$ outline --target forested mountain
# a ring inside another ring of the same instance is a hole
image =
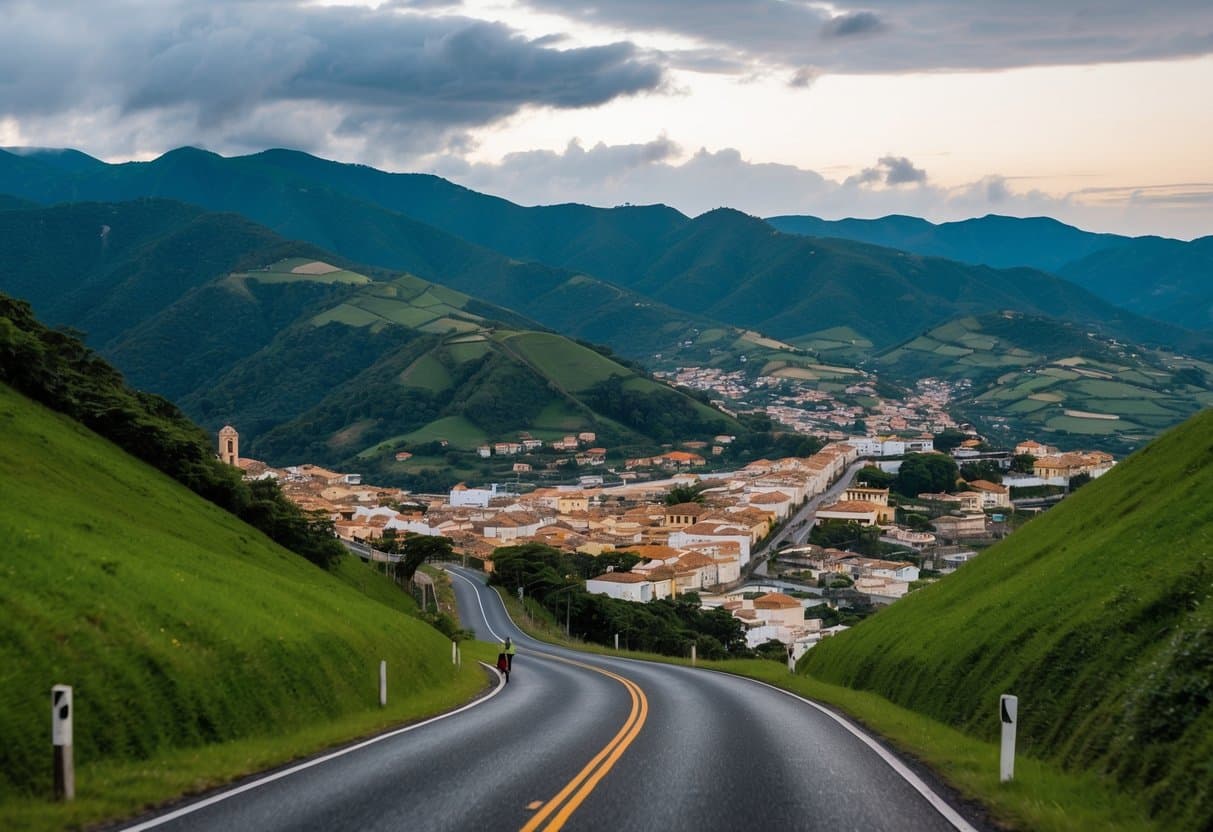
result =
[[[1213,236],[1188,242],[1152,236],[1134,237],[1086,232],[1049,218],[1018,218],[990,215],[985,217],[937,225],[918,218],[895,215],[873,220],[851,219],[828,221],[809,216],[778,216],[766,220],[774,227],[787,233],[861,241],[921,254],[1004,268],[1023,266],[1052,272],[1125,309],[1175,325],[1198,330],[1213,330]]]
[[[1159,319],[1198,330],[1213,330],[1213,235],[1187,242],[1155,237],[1138,238],[1119,246],[1094,253],[1064,266],[1059,275],[1119,305]]]
[[[996,215],[938,224],[916,217],[893,215],[871,220],[849,218],[833,221],[802,215],[768,217],[767,222],[783,232],[818,237],[833,237],[864,242],[910,252],[999,268],[1026,267],[1055,272],[1063,266],[1095,252],[1121,245],[1133,238],[1118,235],[1087,232],[1047,217],[1021,218]]]
[[[442,453],[397,465],[396,452],[449,442],[450,454],[471,456],[476,444],[528,431],[544,439],[589,430],[616,446],[654,449],[660,443],[741,430],[732,418],[611,359],[608,354],[549,332],[516,313],[410,275],[364,269],[306,243],[293,243],[237,215],[215,214],[167,200],[137,200],[116,204],[86,203],[0,213],[0,245],[7,253],[0,289],[27,297],[52,323],[90,330],[91,342],[138,385],[170,397],[210,429],[232,421],[245,433],[247,450],[282,465],[309,459],[333,465],[347,464],[404,483],[429,467],[432,482],[459,460]]]
[[[668,349],[715,322],[681,312],[578,271],[515,259],[427,225],[389,208],[363,200],[262,160],[277,158],[272,154],[228,159],[193,148],[181,148],[150,162],[70,168],[52,162],[61,158],[48,152],[20,156],[0,151],[0,191],[44,203],[87,200],[110,201],[157,197],[183,201],[212,211],[235,212],[287,238],[305,240],[350,260],[416,275],[517,310],[536,321],[570,335],[606,344],[633,358]],[[565,239],[564,229],[547,216],[530,233],[541,238]],[[476,195],[476,204],[496,204],[502,201]],[[357,166],[339,166],[357,173]],[[435,177],[416,177],[425,183]]]
[[[1080,321],[1127,340],[1206,350],[1207,340],[1119,311],[1069,283],[1030,269],[999,271],[839,240],[823,241],[775,233],[766,224],[733,211],[716,211],[692,220],[664,206],[599,209],[575,204],[526,208],[428,176],[387,173],[279,150],[231,159],[185,147],[146,163],[65,165],[47,152],[21,156],[0,152],[0,191],[40,201],[168,196],[214,209],[236,211],[285,235],[307,240],[356,261],[406,271],[513,309],[562,332],[606,344],[631,357],[648,357],[697,340],[698,333],[725,324],[762,329],[786,340],[834,326],[849,326],[882,347],[959,315],[1008,309]],[[953,256],[968,257],[984,247],[994,262],[1012,261],[1024,238],[1039,240],[1040,264],[1051,265],[1120,241],[1112,235],[1091,235],[1050,220],[1023,221],[988,216],[971,228],[944,231]],[[907,218],[895,218],[904,238],[937,227]]]
[[[848,326],[882,347],[960,315],[1010,310],[1080,322],[1132,341],[1208,351],[1210,339],[1131,314],[1066,281],[1033,269],[993,269],[843,240],[801,237],[778,232],[762,221],[728,209],[720,209],[696,218],[668,238],[666,252],[628,286],[686,310],[754,327],[786,340],[832,326]]]

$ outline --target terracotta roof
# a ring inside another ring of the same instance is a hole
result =
[[[749,498],[749,502],[753,504],[769,504],[785,502],[792,498],[780,491],[769,492],[756,494]]]
[[[754,607],[764,609],[782,609],[802,606],[797,599],[781,593],[769,593],[754,600]]]
[[[840,501],[840,502],[820,508],[817,512],[868,513],[879,510],[883,507],[876,504],[864,501]]]
[[[991,482],[979,479],[969,482],[969,486],[977,490],[991,493],[1000,494],[1008,493],[1008,489],[1004,486]]]
[[[621,572],[616,571],[604,573],[590,580],[618,583],[634,584],[647,582],[649,579],[641,575],[628,572]]]

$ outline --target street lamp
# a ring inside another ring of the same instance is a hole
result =
[[[571,635],[570,623],[571,617],[571,593],[566,600],[566,625],[565,629],[567,637]],[[578,583],[571,583],[559,590],[546,596],[550,599],[561,594],[569,591],[580,586]]]

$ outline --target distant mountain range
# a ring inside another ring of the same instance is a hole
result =
[[[528,431],[543,439],[589,430],[616,447],[655,448],[659,443],[742,431],[732,418],[589,347],[548,331],[521,315],[416,277],[364,268],[309,244],[288,241],[236,214],[217,214],[168,200],[138,199],[121,203],[82,203],[0,212],[0,248],[6,255],[0,290],[26,298],[48,322],[89,330],[92,344],[124,370],[133,384],[169,396],[209,427],[234,421],[248,437],[248,451],[282,464],[308,457],[401,481],[453,464],[441,450],[402,463],[395,452],[446,442],[453,453]]]
[[[646,359],[696,344],[699,334],[721,324],[757,329],[787,341],[835,325],[850,326],[881,348],[960,315],[1009,309],[1080,321],[1125,339],[1192,350],[1208,349],[1208,340],[1125,312],[1056,277],[1027,269],[1002,272],[841,241],[807,243],[735,211],[715,211],[692,220],[664,205],[603,209],[574,204],[527,208],[469,190],[433,176],[385,173],[365,166],[335,163],[285,149],[232,158],[183,147],[148,163],[105,164],[73,151],[0,152],[0,192],[45,203],[84,199],[119,200],[151,195],[181,200],[213,210],[235,211],[285,236],[308,241],[355,261],[405,271],[515,310],[563,333],[606,344],[625,355]],[[1098,250],[1085,233],[1054,222],[1057,257]],[[949,253],[965,259],[977,249]]]
[[[937,225],[919,218],[894,215],[872,220],[849,219],[829,221],[810,216],[778,216],[767,219],[772,226],[787,233],[861,241],[915,253],[1002,268],[1029,267],[1054,273],[1125,309],[1183,327],[1213,331],[1213,235],[1188,242],[1151,236],[1133,237],[1084,231],[1048,218],[1017,218],[993,215]]]
[[[556,349],[588,360],[578,371],[595,381],[555,380],[517,334],[544,330],[602,345],[648,366],[711,366],[729,369],[851,364],[869,361],[899,381],[913,382],[912,368],[957,378],[1007,356],[961,359],[967,347],[934,338],[957,320],[993,321],[1001,314],[1042,323],[997,343],[1048,362],[1073,357],[1050,352],[1047,331],[1082,333],[1096,361],[1113,340],[1165,375],[1196,365],[1154,350],[1213,359],[1213,335],[1143,316],[1134,308],[1199,327],[1213,295],[1204,280],[1213,244],[1091,234],[1051,220],[996,217],[939,225],[908,217],[828,222],[809,217],[761,219],[723,208],[692,219],[666,206],[520,206],[431,176],[389,173],[279,149],[233,159],[184,147],[147,163],[108,164],[76,151],[0,151],[0,239],[9,263],[0,287],[29,299],[52,321],[79,327],[137,383],[170,395],[206,424],[236,418],[259,437],[252,446],[281,457],[305,451],[331,461],[438,437],[466,447],[531,425],[551,433],[591,422],[620,445],[660,442],[706,430],[711,419],[693,399],[667,400],[669,420],[616,391],[590,387],[613,375],[639,386],[644,373],[568,340]],[[354,282],[263,270],[287,262],[322,262],[357,275]],[[487,385],[535,392],[517,399],[512,417],[494,413],[499,403],[474,392]],[[1168,407],[1125,426],[1134,438],[1182,415],[1186,408]],[[441,295],[448,312],[435,318],[424,309]],[[601,359],[619,369],[603,372],[590,366]],[[441,458],[408,462],[410,472]],[[427,378],[417,386],[393,379]]]

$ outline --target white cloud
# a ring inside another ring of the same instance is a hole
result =
[[[665,203],[693,216],[724,205],[758,216],[809,214],[828,219],[851,217],[871,218],[904,213],[941,222],[995,213],[1016,216],[1048,216],[1092,230],[1188,237],[1201,236],[1213,228],[1213,183],[1194,183],[1187,186],[1088,190],[1054,196],[1035,189],[1017,189],[1016,181],[995,174],[953,188],[931,184],[927,172],[905,157],[885,156],[859,175],[836,181],[813,171],[789,165],[751,162],[733,147],[712,151],[702,148],[684,158],[678,146],[665,135],[647,143],[611,146],[601,143],[587,148],[575,139],[561,152],[541,150],[510,154],[497,163],[475,163],[449,158],[434,164],[432,171],[473,189],[499,195],[523,204],[548,204],[574,201],[597,205]]]

